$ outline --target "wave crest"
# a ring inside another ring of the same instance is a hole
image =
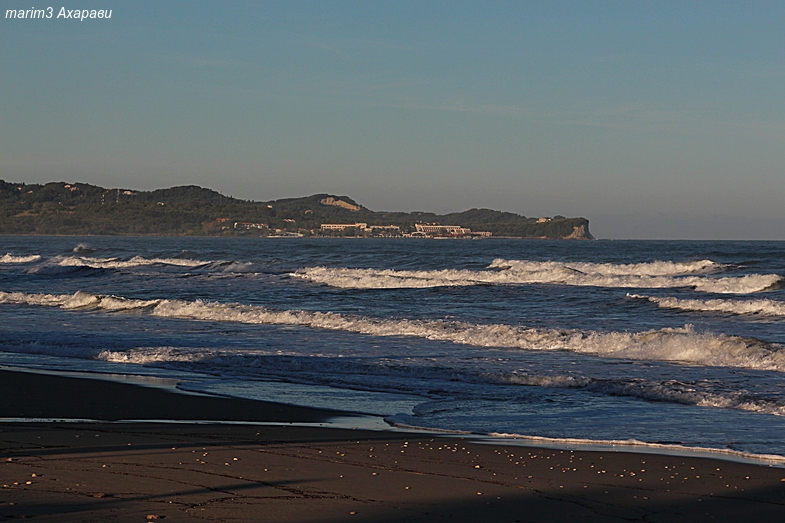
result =
[[[10,264],[23,263],[28,263],[40,260],[41,256],[36,254],[36,255],[17,256],[10,253],[0,256],[0,263]]]
[[[210,261],[205,261],[177,258],[146,258],[139,256],[135,256],[127,260],[116,258],[99,258],[83,256],[67,256],[55,260],[56,264],[62,267],[86,267],[100,269],[110,269],[129,268],[142,266],[159,265],[166,265],[188,267],[196,267],[211,263]]]
[[[522,272],[531,272],[545,270],[555,270],[563,266],[587,274],[618,275],[649,276],[672,276],[714,272],[726,267],[708,259],[684,262],[661,261],[627,264],[595,263],[581,262],[569,262],[510,260],[497,258],[490,264],[489,268],[511,269]]]
[[[533,350],[561,350],[612,358],[680,362],[710,366],[734,367],[785,372],[785,352],[780,345],[731,335],[696,332],[691,325],[640,332],[609,332],[528,328],[520,326],[396,318],[383,319],[326,312],[269,309],[259,306],[215,302],[175,300],[139,300],[97,295],[80,291],[73,295],[49,295],[0,292],[0,303],[25,304],[44,306],[57,306],[71,310],[140,311],[157,317],[254,324],[290,325],[378,336],[394,336],[413,337],[475,346]]]
[[[745,300],[711,299],[712,300],[682,299],[671,297],[657,297],[634,294],[628,294],[628,297],[636,299],[644,299],[656,304],[660,307],[695,312],[717,312],[741,315],[750,314],[766,316],[785,316],[785,302],[767,299]]]
[[[620,288],[667,288],[690,287],[698,291],[731,294],[758,292],[768,289],[782,280],[782,276],[774,274],[756,274],[734,277],[699,276],[695,274],[715,271],[723,266],[709,260],[694,262],[658,262],[623,265],[581,263],[541,262],[495,259],[486,270],[447,269],[414,271],[410,270],[337,268],[317,267],[303,268],[289,275],[295,277],[340,288],[357,289],[423,288],[447,286],[545,284]]]

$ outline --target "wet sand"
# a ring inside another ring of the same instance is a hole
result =
[[[42,521],[131,521],[322,522],[339,521],[484,522],[639,521],[656,522],[735,521],[778,522],[785,518],[785,469],[705,458],[616,452],[573,451],[473,443],[463,438],[393,432],[338,429],[315,426],[175,423],[13,423],[0,423],[0,521],[24,518]],[[0,418],[73,418],[112,421],[130,419],[209,420],[318,423],[346,413],[253,401],[197,396],[115,382],[0,370]]]

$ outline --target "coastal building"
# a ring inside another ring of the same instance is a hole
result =
[[[392,236],[401,237],[419,238],[434,237],[490,237],[493,233],[485,231],[481,231],[473,232],[471,229],[456,225],[425,224],[421,223],[415,224],[415,231],[408,233],[403,233],[398,225],[369,225],[365,222],[356,222],[354,223],[345,223],[321,224],[320,228],[320,232],[324,233],[329,232],[342,232],[350,230],[356,230],[358,234],[373,236],[383,236],[388,237]]]
[[[304,234],[298,231],[299,232],[288,231],[284,229],[280,229],[276,228],[273,233],[268,236],[270,238],[299,238],[304,236]]]
[[[471,234],[471,229],[455,225],[425,224],[419,223],[415,225],[416,232],[423,233],[430,236],[439,235],[463,236],[466,235]]]
[[[234,222],[234,229],[240,230],[263,229],[267,229],[268,225],[264,223],[244,222]]]
[[[365,230],[369,230],[372,232],[389,232],[394,233],[400,231],[400,227],[395,225],[372,225]]]
[[[320,229],[322,231],[341,231],[352,228],[356,228],[364,231],[367,227],[367,223],[361,222],[357,223],[339,224],[321,224]]]
[[[491,232],[483,231],[472,232],[471,229],[455,225],[425,224],[419,223],[415,225],[415,231],[410,237],[465,237],[469,236],[476,237],[489,237],[493,234]]]
[[[400,234],[400,227],[396,225],[369,225],[365,222],[355,222],[357,223],[335,224],[321,224],[320,229],[321,232],[334,231],[344,231],[350,229],[356,229],[359,233],[377,236],[396,236]]]

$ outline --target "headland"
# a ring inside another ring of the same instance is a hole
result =
[[[286,237],[322,236],[331,237],[476,238],[498,237],[552,239],[592,239],[587,218],[568,218],[563,216],[533,217],[488,209],[475,209],[441,215],[430,212],[379,212],[368,209],[349,197],[325,194],[260,202],[236,199],[199,186],[185,186],[149,191],[114,188],[110,189],[82,183],[53,182],[45,184],[11,183],[0,180],[0,234],[77,235],[164,235]]]

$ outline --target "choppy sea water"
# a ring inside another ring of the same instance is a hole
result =
[[[634,440],[785,456],[785,242],[444,240],[65,237],[5,237],[0,237],[0,365],[174,377],[193,390],[378,414],[400,425],[484,433],[598,440]]]

